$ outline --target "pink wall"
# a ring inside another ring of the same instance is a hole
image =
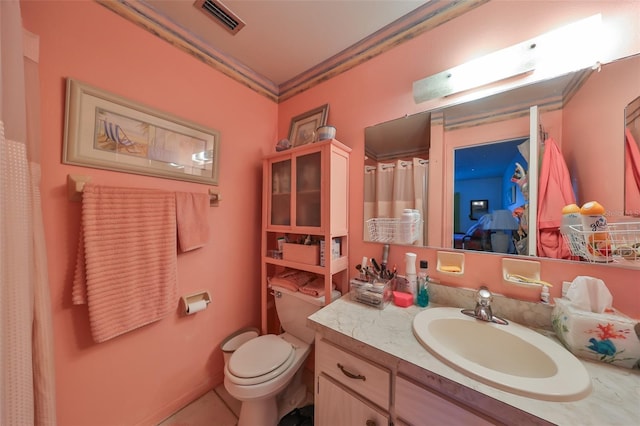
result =
[[[40,53],[41,87],[43,107],[43,203],[53,309],[59,425],[152,424],[222,381],[222,357],[218,347],[223,338],[240,327],[259,324],[259,260],[261,157],[272,150],[274,142],[287,134],[291,117],[325,103],[330,103],[329,122],[338,128],[337,138],[354,149],[351,156],[350,187],[351,264],[357,264],[363,255],[380,257],[380,245],[361,242],[364,145],[364,127],[423,110],[412,99],[411,82],[461,62],[476,54],[496,50],[598,11],[596,3],[556,2],[530,7],[520,2],[491,2],[278,106],[93,2],[22,1],[24,26],[41,37]],[[210,209],[211,242],[202,249],[179,256],[179,294],[209,289],[214,301],[206,311],[185,318],[177,312],[163,320],[96,346],[90,338],[86,308],[70,305],[70,289],[77,243],[80,204],[67,201],[65,181],[68,173],[88,174],[98,183],[189,191],[207,191],[204,185],[104,171],[61,164],[65,78],[72,77],[114,93],[222,131],[220,189],[224,198],[219,207]],[[581,274],[605,278],[621,311],[640,316],[638,292],[627,285],[640,279],[639,271],[545,260],[542,265],[542,278],[557,284]],[[538,294],[500,284],[500,256],[467,253],[465,277],[461,281],[440,277],[453,285],[475,287],[484,282],[496,291],[533,300]],[[624,19],[633,3],[609,2],[609,18],[625,28],[630,24]],[[401,264],[405,247],[393,246],[389,262]],[[418,254],[435,266],[435,249],[418,249]],[[442,189],[433,189],[433,200],[443,203]],[[557,285],[551,295],[560,294]]]
[[[287,135],[290,117],[324,103],[330,103],[329,123],[337,127],[337,138],[352,148],[350,183],[351,188],[350,227],[353,231],[350,248],[350,264],[358,264],[362,256],[381,257],[381,245],[362,242],[363,190],[364,128],[385,121],[424,110],[424,105],[415,104],[412,95],[412,82],[466,61],[473,57],[512,45],[558,27],[601,12],[605,29],[623,31],[626,36],[615,40],[615,49],[606,53],[612,57],[621,57],[640,52],[640,39],[637,26],[638,4],[633,2],[559,2],[495,1],[486,4],[460,17],[372,59],[368,62],[330,80],[283,103],[279,110],[279,135]],[[614,305],[627,314],[640,317],[640,288],[634,284],[640,281],[640,270],[634,270],[546,259],[541,261],[541,278],[556,285],[551,290],[552,297],[560,297],[561,281],[572,281],[577,275],[589,275],[603,279],[614,295]],[[467,252],[465,268],[469,272],[461,279],[435,273],[436,249],[412,249],[420,258],[430,260],[432,275],[452,285],[474,288],[485,283],[498,293],[527,300],[537,300],[539,291],[502,284],[500,255]],[[441,135],[434,138],[432,132],[432,139],[430,167],[445,171],[450,157]],[[444,190],[445,174],[439,179],[430,178],[429,206],[450,205],[448,192]],[[390,251],[390,263],[403,264],[403,256],[407,248],[394,245]],[[428,232],[444,235],[443,216],[435,214]],[[558,129],[557,139],[561,138],[561,128]]]
[[[579,204],[597,199],[607,210],[609,216],[622,216],[624,209],[624,127],[624,108],[634,99],[640,95],[640,57],[604,65],[607,71],[600,73],[593,73],[577,94],[564,109],[563,115],[564,125],[564,140],[562,150],[570,171],[580,184],[578,191]],[[584,167],[587,164],[601,167]],[[612,186],[621,189],[612,191]]]
[[[223,381],[223,359],[218,345],[230,333],[244,326],[259,326],[259,250],[261,190],[261,159],[276,140],[277,105],[121,18],[95,2],[26,2],[21,5],[25,28],[40,36],[40,60],[42,103],[43,165],[43,204],[53,310],[58,414],[59,425],[100,425],[153,424]],[[184,191],[207,192],[205,185],[65,165],[61,163],[65,97],[65,79],[69,76],[111,92],[221,131],[220,190],[223,196],[220,206],[209,210],[211,241],[203,248],[178,256],[179,295],[208,290],[213,300],[208,309],[193,316],[185,317],[179,313],[177,299],[175,313],[160,321],[100,344],[94,344],[89,332],[87,308],[71,305],[71,286],[79,227],[80,203],[67,201],[65,181],[68,173],[91,175],[95,183]]]

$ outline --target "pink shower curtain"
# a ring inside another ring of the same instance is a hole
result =
[[[38,38],[24,31],[21,24],[20,2],[16,0],[0,0],[0,77],[0,225],[2,230],[0,245],[0,425],[56,425],[52,321],[41,205],[40,200],[40,155],[38,51]]]

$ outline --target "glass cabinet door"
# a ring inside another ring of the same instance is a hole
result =
[[[296,158],[296,226],[321,227],[321,152],[317,152],[311,154],[303,155]]]
[[[291,159],[282,161],[271,163],[271,218],[270,216],[271,225],[282,225],[287,226],[291,224]]]

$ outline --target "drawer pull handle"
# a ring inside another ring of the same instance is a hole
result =
[[[353,379],[357,379],[361,380],[366,381],[366,377],[362,375],[358,374],[354,374],[348,371],[344,368],[344,366],[339,363],[337,363],[338,368],[342,371],[342,373],[348,377]]]

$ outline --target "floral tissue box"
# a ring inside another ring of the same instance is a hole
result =
[[[552,318],[553,327],[560,341],[576,356],[586,359],[595,360],[626,368],[640,369],[640,324],[637,320],[627,317],[620,313],[594,313],[578,309],[571,305],[570,301],[556,298]]]

